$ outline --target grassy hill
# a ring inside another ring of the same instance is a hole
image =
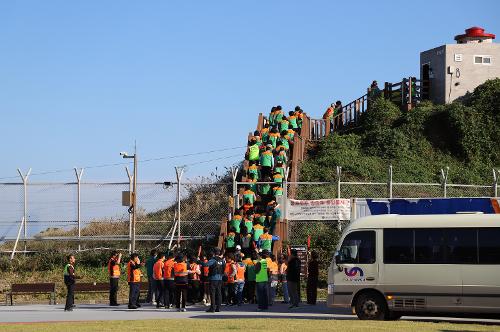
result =
[[[500,79],[487,81],[459,101],[446,105],[434,105],[429,102],[424,102],[410,111],[404,112],[390,102],[382,99],[377,100],[369,111],[363,115],[359,127],[347,132],[334,134],[324,139],[314,148],[310,150],[308,158],[301,167],[301,181],[331,181],[334,177],[337,164],[343,167],[343,181],[386,181],[388,164],[394,166],[394,181],[405,182],[438,182],[440,169],[449,166],[449,183],[480,184],[492,184],[492,168],[500,166]]]

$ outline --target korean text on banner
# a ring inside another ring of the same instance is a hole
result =
[[[289,199],[287,209],[287,220],[310,220],[314,221],[325,220],[350,220],[350,216],[351,212],[349,199],[332,199],[310,200],[297,200]]]

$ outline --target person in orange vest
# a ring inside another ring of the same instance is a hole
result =
[[[189,271],[192,271],[189,275],[189,291],[188,298],[193,306],[198,300],[199,302],[200,292],[200,279],[201,273],[200,266],[198,265],[195,257],[190,257]]]
[[[226,255],[226,261],[224,273],[226,281],[225,282],[225,295],[226,305],[232,305],[236,304],[235,301],[235,279],[236,271],[234,261],[234,254],[230,253]]]
[[[175,287],[173,267],[175,263],[174,259],[174,255],[170,252],[166,256],[167,258],[163,265],[164,291],[164,302],[165,308],[170,309],[174,305]]]
[[[269,268],[270,272],[269,285],[269,304],[271,307],[274,303],[276,295],[276,291],[278,283],[278,277],[279,271],[278,266],[275,255],[271,253],[270,257]]]
[[[109,305],[112,306],[119,306],[117,299],[117,295],[119,287],[120,272],[120,266],[122,254],[114,251],[111,257],[108,262],[108,271],[110,282]]]
[[[288,304],[290,301],[290,299],[288,291],[287,278],[286,279],[287,273],[287,266],[288,258],[285,254],[280,257],[278,261],[279,267],[279,279],[281,282],[282,287],[283,299],[282,303]]]
[[[139,257],[137,253],[132,253],[130,260],[127,265],[127,279],[129,286],[129,298],[128,309],[136,309],[142,306],[139,304],[140,288],[140,283],[142,274],[140,269],[142,265]]]
[[[202,303],[206,306],[210,305],[210,284],[209,271],[208,260],[206,255],[205,254],[202,258],[201,264],[202,275],[201,273],[203,284],[203,298]]]
[[[176,305],[177,311],[182,312],[186,312],[186,305],[188,285],[188,276],[189,272],[188,270],[188,266],[186,262],[186,257],[179,254],[176,258],[173,268],[174,272],[175,284],[175,290],[176,288],[175,295]]]
[[[235,281],[235,288],[236,302],[238,306],[242,306],[243,302],[243,294],[245,283],[245,275],[246,267],[245,263],[242,262],[242,258],[243,257],[240,256],[236,257],[236,262],[235,266],[236,270]]]
[[[157,260],[153,266],[153,279],[154,285],[153,289],[155,290],[156,308],[163,307],[165,303],[164,296],[164,279],[163,275],[165,256],[164,252],[157,255]]]

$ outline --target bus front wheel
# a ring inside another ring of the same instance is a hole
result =
[[[382,320],[386,319],[386,315],[388,312],[387,305],[383,297],[378,294],[373,292],[369,292],[360,295],[357,300],[355,305],[356,313],[359,319],[364,320]]]

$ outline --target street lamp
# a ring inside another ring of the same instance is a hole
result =
[[[137,196],[137,153],[135,148],[134,154],[131,156],[126,152],[120,152],[120,155],[125,159],[133,159],[134,164],[133,171],[133,178],[132,199],[132,203],[128,213],[132,212],[132,227],[131,252],[135,252],[135,244],[136,222],[136,218]]]

